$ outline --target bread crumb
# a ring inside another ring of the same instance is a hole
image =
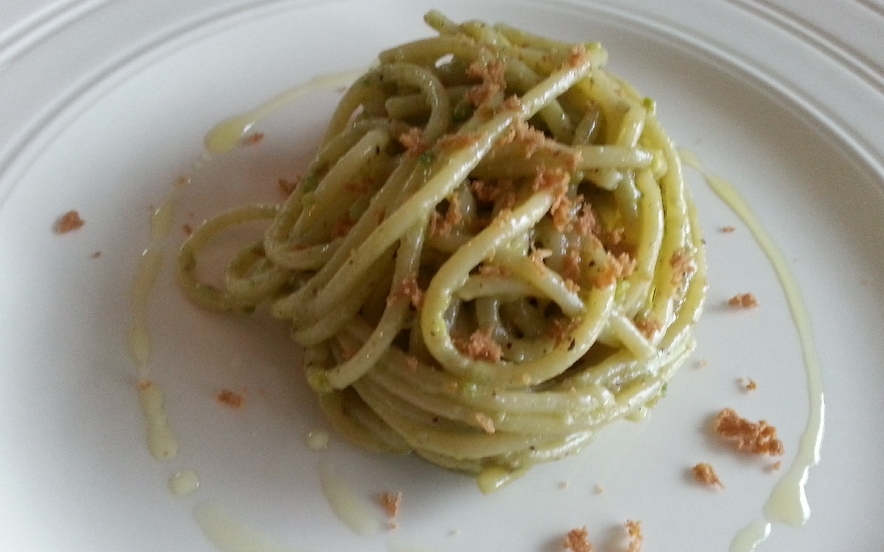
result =
[[[714,469],[709,463],[698,463],[691,468],[692,473],[696,481],[705,485],[724,489],[724,486]]]
[[[599,495],[597,494],[602,494],[606,491],[605,487],[600,484],[596,484],[593,489],[593,493]]]
[[[662,329],[661,325],[658,320],[647,318],[641,318],[634,321],[635,326],[643,336],[649,339],[652,339],[654,335]]]
[[[581,207],[579,212],[574,222],[575,228],[578,234],[584,237],[599,233],[601,229],[598,221],[592,207],[589,203],[584,202]]]
[[[428,231],[431,236],[447,236],[462,221],[463,217],[461,210],[459,195],[455,192],[450,195],[447,199],[448,205],[445,216],[440,215],[438,211],[433,211],[432,215],[429,222],[429,227]]]
[[[264,134],[260,132],[256,132],[244,138],[243,143],[246,145],[255,145],[261,142],[264,138]]]
[[[54,232],[58,234],[64,234],[72,232],[82,227],[85,223],[76,210],[70,210],[57,219],[54,226]]]
[[[386,514],[391,522],[390,528],[396,528],[395,520],[398,516],[400,510],[402,498],[402,492],[393,493],[385,492],[381,494],[379,501]]]
[[[494,340],[491,328],[483,330],[476,330],[468,339],[458,338],[453,339],[455,347],[464,355],[474,360],[481,360],[495,363],[501,360],[503,352],[501,346]]]
[[[290,181],[282,178],[278,179],[278,186],[281,191],[286,195],[290,195],[295,190],[303,177],[299,176],[294,179]]]
[[[737,381],[743,388],[745,391],[749,392],[757,390],[757,383],[753,379],[749,378],[742,378]]]
[[[488,416],[482,413],[475,413],[474,419],[478,425],[480,427],[488,434],[494,434],[496,430],[492,419]]]
[[[411,127],[409,130],[401,134],[398,138],[399,143],[406,148],[408,154],[418,156],[425,152],[429,146],[423,139],[423,130],[418,127]]]
[[[465,149],[478,143],[480,139],[480,135],[475,133],[457,133],[455,134],[447,134],[443,136],[437,141],[436,146],[440,154],[452,153],[458,150]]]
[[[628,253],[622,253],[616,257],[608,251],[605,266],[596,278],[593,284],[597,289],[605,288],[615,284],[618,280],[626,278],[633,273],[637,262]]]
[[[720,229],[720,231],[723,233],[732,233],[736,230],[735,227],[731,226],[725,226]]]
[[[409,371],[413,373],[417,370],[418,366],[418,359],[414,356],[408,354],[405,358],[405,364]]]
[[[584,44],[575,44],[571,49],[568,56],[567,65],[572,68],[575,68],[583,64],[587,58],[587,52]]]
[[[670,260],[670,265],[673,269],[673,283],[679,285],[684,281],[686,277],[695,272],[696,268],[692,257],[686,249],[681,248],[672,253]]]
[[[565,537],[563,545],[566,550],[570,550],[572,552],[593,552],[593,547],[588,538],[588,531],[586,527],[582,527],[582,528],[570,530]]]
[[[758,307],[758,302],[754,295],[750,293],[746,293],[744,294],[739,294],[732,297],[727,302],[729,306],[746,309]]]
[[[244,396],[229,389],[224,388],[217,396],[217,399],[221,404],[237,409],[244,407],[245,400]]]
[[[570,483],[568,480],[563,480],[558,483],[558,488],[562,490],[564,490],[568,488]]]
[[[641,550],[644,538],[640,521],[630,520],[626,520],[625,526],[630,539],[627,550],[627,552],[640,552]]]
[[[706,368],[708,365],[708,359],[702,358],[704,359],[699,359],[697,362],[697,368]]]
[[[782,462],[780,461],[776,461],[769,466],[769,470],[772,471],[778,471],[780,470],[782,466]]]
[[[742,418],[732,408],[724,408],[717,416],[715,422],[715,430],[722,437],[733,444],[737,451],[746,451],[753,454],[762,455],[778,456],[784,454],[784,447],[782,442],[777,436],[776,428],[770,425],[764,420],[754,423]]]
[[[416,275],[411,272],[391,293],[387,299],[387,304],[389,305],[402,298],[407,298],[412,306],[419,309],[423,302],[423,292],[420,288],[417,282]]]
[[[476,61],[471,64],[467,70],[467,74],[472,77],[482,79],[482,83],[474,86],[467,92],[467,98],[473,105],[478,106],[486,102],[499,92],[505,90],[506,86],[504,77],[506,66],[502,61],[493,61],[486,63]]]
[[[495,203],[507,208],[512,208],[515,204],[515,186],[513,181],[509,179],[498,179],[489,181],[478,179],[470,181],[470,188],[475,197],[480,201],[490,203]]]

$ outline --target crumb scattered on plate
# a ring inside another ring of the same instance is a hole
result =
[[[388,526],[392,529],[396,529],[398,525],[396,521],[400,510],[402,498],[402,492],[393,493],[385,492],[381,494],[379,501],[387,516],[390,521]]]
[[[777,456],[784,454],[784,447],[782,442],[777,436],[776,428],[770,425],[764,420],[754,423],[741,417],[732,408],[725,408],[719,412],[715,420],[715,431],[722,437],[733,445],[736,450],[749,452],[755,454]]]
[[[691,468],[691,471],[695,480],[704,485],[712,487],[725,488],[713,467],[707,463],[699,463]]]
[[[572,552],[593,552],[593,545],[589,542],[588,531],[586,527],[583,527],[570,530],[565,537],[563,545],[566,550],[570,550]]]
[[[260,132],[256,132],[245,137],[243,141],[245,145],[254,145],[259,143],[264,139],[264,134]]]
[[[245,402],[244,396],[229,389],[224,388],[217,396],[217,400],[223,405],[238,409],[243,407]]]
[[[82,227],[85,223],[76,210],[70,210],[57,219],[54,226],[54,232],[58,234],[64,234],[72,232]]]
[[[756,308],[759,304],[755,296],[751,293],[745,293],[743,294],[739,294],[732,297],[727,302],[729,306],[744,309]]]
[[[627,550],[627,552],[640,552],[641,550],[644,538],[640,521],[631,520],[627,520],[625,526],[630,539]]]
[[[736,230],[735,227],[731,226],[725,226],[720,228],[721,233],[732,233]]]
[[[747,378],[739,378],[738,383],[745,391],[749,392],[757,390],[757,382],[751,378],[745,377]]]

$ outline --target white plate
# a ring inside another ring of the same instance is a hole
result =
[[[420,22],[426,2],[187,2],[154,2],[149,13],[142,2],[69,2],[45,16],[0,35],[0,253],[0,541],[20,550],[214,550],[194,518],[193,507],[208,502],[286,550],[557,550],[567,530],[586,525],[599,550],[620,550],[624,520],[642,520],[646,551],[726,550],[737,531],[761,515],[762,505],[780,474],[766,471],[767,461],[738,457],[717,446],[707,433],[708,418],[725,405],[778,426],[791,463],[808,414],[807,379],[794,324],[773,268],[740,222],[694,172],[690,176],[705,228],[710,268],[709,306],[696,334],[700,345],[647,420],[610,427],[580,455],[532,470],[525,478],[491,496],[481,496],[471,479],[437,469],[415,458],[371,455],[334,439],[326,452],[308,450],[307,432],[326,426],[297,366],[297,351],[274,321],[220,316],[192,307],[177,289],[169,267],[181,225],[255,197],[275,197],[276,179],[298,173],[323,127],[334,93],[315,105],[282,111],[261,127],[265,140],[212,166],[219,179],[188,187],[164,253],[166,262],[150,304],[149,321],[154,347],[150,370],[166,393],[169,420],[181,446],[175,459],[159,463],[148,454],[127,338],[132,321],[131,288],[139,252],[149,244],[149,213],[201,156],[202,137],[216,123],[320,74],[365,67],[381,48],[430,33]],[[455,19],[501,20],[565,39],[602,41],[611,53],[610,67],[657,100],[662,121],[675,140],[739,189],[786,256],[803,291],[824,372],[827,423],[820,466],[811,470],[807,490],[812,515],[802,529],[776,525],[761,550],[871,550],[884,545],[880,395],[884,388],[884,248],[884,134],[876,116],[884,107],[884,71],[872,37],[884,23],[878,3],[828,3],[799,18],[788,4],[675,0],[659,6],[527,1],[515,3],[442,0],[432,3]],[[358,536],[336,518],[319,489],[319,464],[329,461],[360,497],[401,490],[405,496],[398,529]],[[714,491],[692,484],[685,471],[700,460],[714,463],[727,489]],[[166,487],[172,473],[195,468],[203,483],[195,493],[179,498]],[[77,208],[87,223],[76,233],[58,237],[50,231],[57,216]],[[742,313],[721,308],[728,297],[748,290],[758,296],[762,307]],[[214,397],[224,387],[248,392],[245,409],[221,407]],[[747,394],[737,383],[744,376],[758,381],[758,390]]]

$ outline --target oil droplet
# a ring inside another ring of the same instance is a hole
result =
[[[153,457],[159,460],[167,460],[172,458],[177,454],[178,444],[168,424],[168,419],[164,404],[164,396],[161,390],[152,382],[148,380],[141,380],[138,385],[140,402],[147,426],[148,449]]]
[[[729,552],[750,552],[755,550],[757,546],[767,539],[770,533],[771,527],[771,523],[761,520],[755,520],[736,534],[730,545]]]
[[[200,480],[196,471],[192,469],[188,469],[176,473],[169,479],[169,489],[177,496],[185,496],[194,492],[200,486]]]
[[[327,431],[321,430],[315,430],[309,432],[307,436],[307,445],[311,450],[318,451],[326,449],[328,445],[330,437]]]
[[[377,533],[381,524],[379,514],[366,498],[358,494],[340,477],[329,463],[321,463],[320,468],[320,482],[322,491],[336,516],[346,525],[357,534],[364,536],[370,536]]]
[[[194,507],[193,515],[198,525],[209,540],[220,552],[296,552],[278,545],[254,529],[218,509],[207,502],[201,502]]]
[[[260,120],[268,115],[310,93],[340,86],[346,86],[362,75],[363,71],[349,71],[320,76],[312,79],[303,85],[295,87],[277,96],[255,109],[227,119],[216,125],[205,137],[204,144],[207,151],[211,154],[223,154],[234,150],[245,142],[245,137]]]

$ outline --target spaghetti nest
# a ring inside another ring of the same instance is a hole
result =
[[[439,465],[476,474],[482,490],[491,490],[534,465],[578,451],[606,424],[652,405],[693,346],[692,332],[705,296],[705,261],[694,207],[683,181],[678,156],[656,118],[654,104],[604,68],[607,53],[597,44],[565,44],[505,26],[472,22],[456,25],[435,11],[425,17],[439,35],[381,52],[378,64],[347,90],[303,179],[282,206],[253,205],[219,215],[195,230],[180,250],[178,275],[193,301],[218,309],[248,311],[266,302],[273,316],[291,321],[293,339],[304,348],[306,374],[333,426],[352,441],[373,449],[414,452]],[[230,263],[223,290],[196,278],[197,254],[210,237],[228,227],[259,218],[270,222],[262,241],[242,250]]]

